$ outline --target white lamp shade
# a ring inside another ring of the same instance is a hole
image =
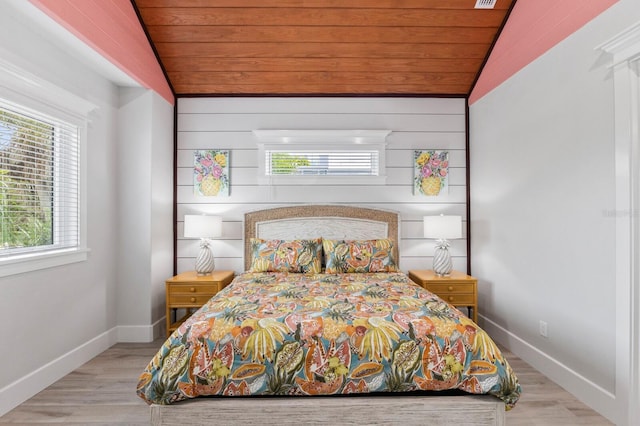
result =
[[[462,216],[450,216],[440,215],[438,216],[426,216],[423,218],[424,222],[424,237],[434,239],[455,239],[462,238]]]
[[[220,237],[222,234],[222,218],[217,216],[199,215],[184,215],[184,238],[209,238]]]

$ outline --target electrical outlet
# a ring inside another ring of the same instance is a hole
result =
[[[548,329],[547,322],[540,320],[539,325],[539,332],[542,337],[547,338],[548,336]]]

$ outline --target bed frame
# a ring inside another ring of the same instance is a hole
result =
[[[399,222],[397,213],[375,209],[335,205],[302,205],[304,206],[284,207],[245,213],[245,251],[244,256],[245,270],[249,269],[251,261],[250,246],[250,239],[254,238],[291,240],[296,239],[311,239],[321,237],[328,239],[344,239],[359,240],[388,238],[394,240],[394,258],[398,260],[398,248]]]
[[[496,397],[487,395],[439,395],[432,393],[426,395],[403,394],[389,395],[294,397],[225,397],[199,398],[167,406],[151,405],[151,425],[176,425],[209,424],[226,425],[237,424],[240,418],[245,425],[321,424],[373,424],[434,425],[454,424],[475,425],[505,425],[505,404]],[[397,213],[376,209],[338,205],[303,205],[250,212],[245,214],[245,270],[249,269],[250,259],[250,238],[279,239],[304,239],[322,237],[332,239],[370,239],[389,238],[394,240],[394,255],[398,260],[399,221]]]

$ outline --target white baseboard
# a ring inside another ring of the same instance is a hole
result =
[[[165,317],[163,317],[151,325],[137,326],[117,326],[117,342],[140,343],[147,343],[153,341],[164,334],[165,324]]]
[[[617,407],[615,395],[586,378],[562,363],[543,352],[486,317],[479,315],[483,329],[495,340],[560,386],[572,394],[578,399],[614,423],[617,416]]]
[[[153,324],[146,326],[117,326],[101,334],[12,383],[0,389],[0,417],[25,401],[101,353],[118,342],[152,342],[157,338],[164,335],[165,321],[164,316]]]
[[[117,332],[115,327],[64,354],[14,382],[0,389],[0,417],[50,385],[106,350],[117,342]]]

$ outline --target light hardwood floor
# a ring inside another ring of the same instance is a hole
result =
[[[0,418],[0,423],[7,423],[27,425],[31,424],[54,423],[69,425],[149,425],[149,408],[135,393],[135,386],[139,375],[163,342],[159,340],[152,343],[143,344],[119,343],[41,392]],[[608,421],[593,411],[520,359],[506,351],[504,353],[517,375],[523,388],[523,394],[517,406],[506,414],[507,425],[537,426],[564,425],[611,425]],[[366,417],[363,413],[363,424],[367,424]]]

